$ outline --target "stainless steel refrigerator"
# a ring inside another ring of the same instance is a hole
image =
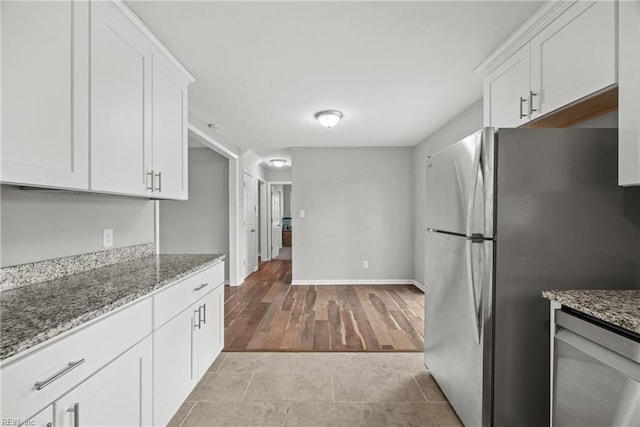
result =
[[[427,158],[425,309],[425,364],[466,426],[541,426],[549,423],[549,304],[541,295],[542,289],[640,289],[640,188],[622,188],[617,185],[617,129],[498,129],[486,128]]]

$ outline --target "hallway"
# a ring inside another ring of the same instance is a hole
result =
[[[275,260],[264,264],[239,287],[225,287],[225,351],[351,351],[362,352],[398,351],[421,352],[423,348],[424,293],[411,285],[317,285],[291,286],[291,261],[281,261]]]

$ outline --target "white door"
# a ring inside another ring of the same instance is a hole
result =
[[[56,402],[55,425],[59,427],[80,425],[81,426],[131,426],[150,425],[152,421],[152,349],[151,336],[147,338],[121,356],[116,359],[86,381]]]
[[[72,189],[88,189],[89,183],[88,153],[89,145],[88,99],[89,65],[89,2],[58,1],[54,2],[12,2],[1,2],[2,56],[2,153],[2,182]]]
[[[517,127],[529,121],[529,85],[530,75],[529,64],[530,60],[529,53],[529,48],[527,44],[488,76],[485,80],[485,108],[488,112],[488,116],[485,120],[485,125],[495,127]]]
[[[113,7],[105,2],[91,2],[91,189],[100,191],[145,196],[151,196],[151,144],[150,114],[151,100],[151,49],[137,30],[121,19]]]
[[[244,275],[247,276],[255,270],[256,266],[255,260],[256,246],[256,215],[257,211],[256,200],[256,193],[255,189],[256,181],[251,175],[245,172],[243,182],[243,199],[244,219],[243,217],[245,246],[244,257]]]
[[[153,80],[152,135],[154,184],[154,198],[187,199],[187,81],[170,65],[158,55],[153,55]]]

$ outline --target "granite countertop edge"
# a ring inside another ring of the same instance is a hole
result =
[[[112,302],[108,302],[101,307],[87,312],[70,320],[51,326],[31,337],[9,346],[0,350],[0,363],[5,364],[9,358],[14,359],[12,357],[31,349],[36,346],[99,317],[109,313],[127,304],[148,296],[168,285],[176,282],[192,274],[220,263],[225,259],[225,255],[215,255],[215,257],[183,271],[181,271],[170,277],[166,277],[154,284],[143,289],[134,292]]]
[[[544,290],[542,294],[544,298],[560,303],[562,305],[586,314],[595,318],[609,323],[637,334],[640,334],[640,290]]]

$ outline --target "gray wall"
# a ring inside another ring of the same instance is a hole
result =
[[[424,141],[413,148],[414,194],[415,201],[414,212],[414,236],[414,269],[413,276],[420,284],[425,285],[425,265],[424,261],[425,251],[425,215],[426,207],[429,202],[426,198],[426,156],[435,153],[482,128],[483,122],[483,112],[482,99],[480,99],[436,131]]]
[[[413,180],[412,147],[394,148],[292,148],[293,159],[292,180],[297,195],[292,200],[294,240],[293,249],[293,280],[364,280],[413,279]],[[369,269],[363,269],[363,260],[369,260]],[[299,218],[299,209],[305,210],[305,218]]]
[[[283,213],[282,217],[291,217],[291,196],[292,186],[288,184],[287,185],[283,185],[283,209],[282,213]]]
[[[51,190],[30,189],[24,190],[17,187],[2,185],[1,190],[1,266],[3,267],[67,256],[76,255],[103,250],[102,245],[102,229],[107,228],[114,229],[114,248],[154,242],[154,216],[153,201],[131,197],[98,195]]]
[[[267,181],[272,182],[292,182],[292,167],[287,167],[285,168],[266,168],[266,177]]]
[[[160,201],[160,253],[220,253],[229,254],[229,179],[228,159],[207,148],[189,148],[189,201]],[[225,265],[225,280],[229,279],[228,261]]]

